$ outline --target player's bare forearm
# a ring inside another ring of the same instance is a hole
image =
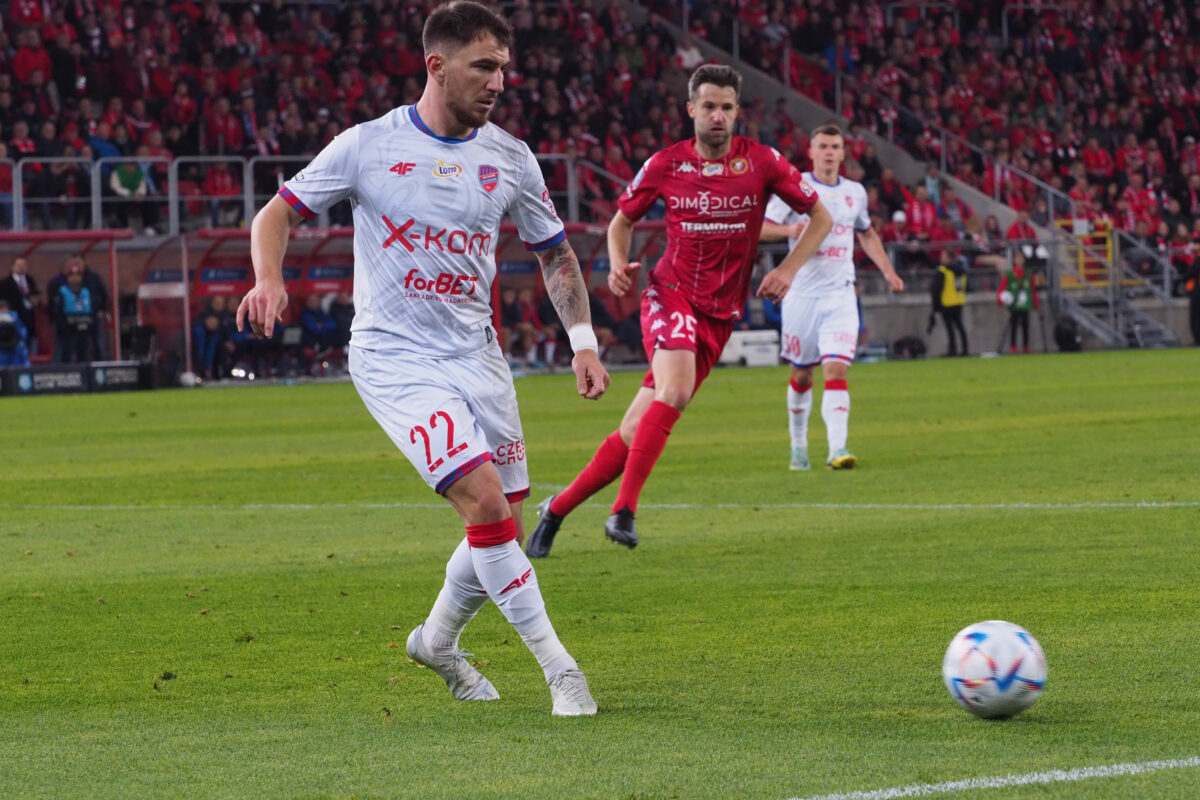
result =
[[[256,282],[275,280],[282,282],[282,264],[288,241],[290,229],[302,221],[302,217],[279,196],[275,195],[255,216],[251,228],[251,241],[250,246],[252,263],[254,267]]]
[[[618,210],[614,215],[607,229],[607,244],[609,260],[612,267],[621,268],[628,264],[634,222]]]
[[[759,236],[759,242],[774,242],[781,241],[787,238],[790,229],[789,226],[776,223],[769,220],[764,220]]]
[[[607,233],[607,241],[610,266],[608,278],[608,285],[614,296],[623,297],[627,292],[636,287],[636,274],[641,265],[638,261],[629,262],[629,258],[634,222],[618,210],[610,223]]]
[[[576,324],[590,324],[590,308],[588,295],[577,256],[568,242],[564,240],[560,244],[538,253],[543,279],[549,296],[564,326],[568,330]]]
[[[884,276],[890,287],[895,291],[902,291],[904,286],[903,280],[896,273],[884,246],[877,232],[872,227],[858,234],[863,251]]]
[[[290,229],[301,221],[301,216],[276,194],[256,215],[251,226],[250,252],[256,280],[255,285],[242,300],[236,312],[236,322],[239,332],[248,321],[255,335],[270,337],[283,309],[287,304],[287,295],[283,280],[282,265],[287,246]]]

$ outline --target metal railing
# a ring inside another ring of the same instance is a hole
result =
[[[12,169],[12,191],[6,193],[0,183],[0,226],[17,231],[91,228],[104,229],[109,216],[125,220],[136,203],[151,221],[165,220],[165,226],[153,225],[143,219],[143,228],[153,227],[156,234],[174,235],[203,227],[235,227],[249,223],[258,209],[277,192],[283,180],[311,162],[312,156],[182,156],[172,159],[161,157],[108,157],[93,161],[85,158],[44,158],[0,159],[0,173]],[[559,164],[565,164],[565,186],[550,188],[552,198],[567,222],[587,221],[585,214],[596,216],[603,209],[582,197],[578,169],[590,171],[602,185],[612,186],[614,198],[625,188],[625,180],[582,158],[573,159],[564,154],[540,154],[535,157],[547,172]],[[76,194],[47,196],[39,193],[38,174],[62,163],[87,175],[75,184]],[[135,164],[149,176],[146,195],[126,197],[117,194],[110,185],[111,172],[125,164]],[[206,170],[216,163],[230,164],[238,187],[237,195],[205,194],[203,186]],[[323,228],[329,225],[328,210],[313,223]],[[32,211],[38,211],[38,226],[31,226]],[[78,192],[84,182],[86,191]],[[233,217],[225,223],[223,216]]]

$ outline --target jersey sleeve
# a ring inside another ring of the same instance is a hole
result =
[[[659,196],[663,178],[663,163],[665,159],[660,152],[653,155],[646,161],[618,200],[618,206],[621,212],[631,220],[636,221],[644,216]]]
[[[280,188],[278,194],[305,219],[311,220],[324,210],[353,194],[357,184],[359,143],[359,128],[355,126],[341,133],[322,149],[305,168],[298,172]]]
[[[565,240],[566,234],[563,222],[559,219],[547,189],[539,166],[533,153],[526,146],[525,151],[526,158],[525,169],[518,187],[518,194],[509,210],[525,248],[530,251],[540,251],[554,246]]]
[[[779,225],[784,225],[789,224],[794,221],[799,217],[787,203],[777,195],[772,195],[765,210],[764,219],[769,222]]]
[[[860,184],[857,189],[859,204],[859,209],[854,222],[856,232],[860,233],[864,233],[871,227],[870,212],[868,206],[869,201],[865,189]]]
[[[773,148],[769,150],[771,162],[767,188],[775,193],[788,206],[798,214],[805,215],[817,204],[818,198],[816,191],[806,182],[798,169]]]

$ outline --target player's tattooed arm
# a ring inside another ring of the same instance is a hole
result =
[[[569,329],[576,324],[591,324],[589,298],[578,259],[569,243],[565,240],[559,244],[538,253],[543,279],[549,296],[565,328]]]

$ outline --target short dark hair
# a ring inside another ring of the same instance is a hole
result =
[[[688,86],[689,100],[698,96],[699,88],[702,84],[711,84],[716,86],[733,88],[735,92],[735,97],[739,96],[742,84],[742,77],[739,72],[730,66],[717,64],[703,64],[696,69],[689,78]]]
[[[511,47],[513,35],[511,25],[498,11],[472,0],[454,0],[435,9],[425,21],[422,36],[423,51],[428,54],[438,47],[449,45],[455,49],[470,44],[485,35],[493,35],[504,47]]]
[[[840,125],[833,123],[826,123],[813,130],[810,138],[814,138],[818,135],[836,136],[845,139],[845,134]]]

